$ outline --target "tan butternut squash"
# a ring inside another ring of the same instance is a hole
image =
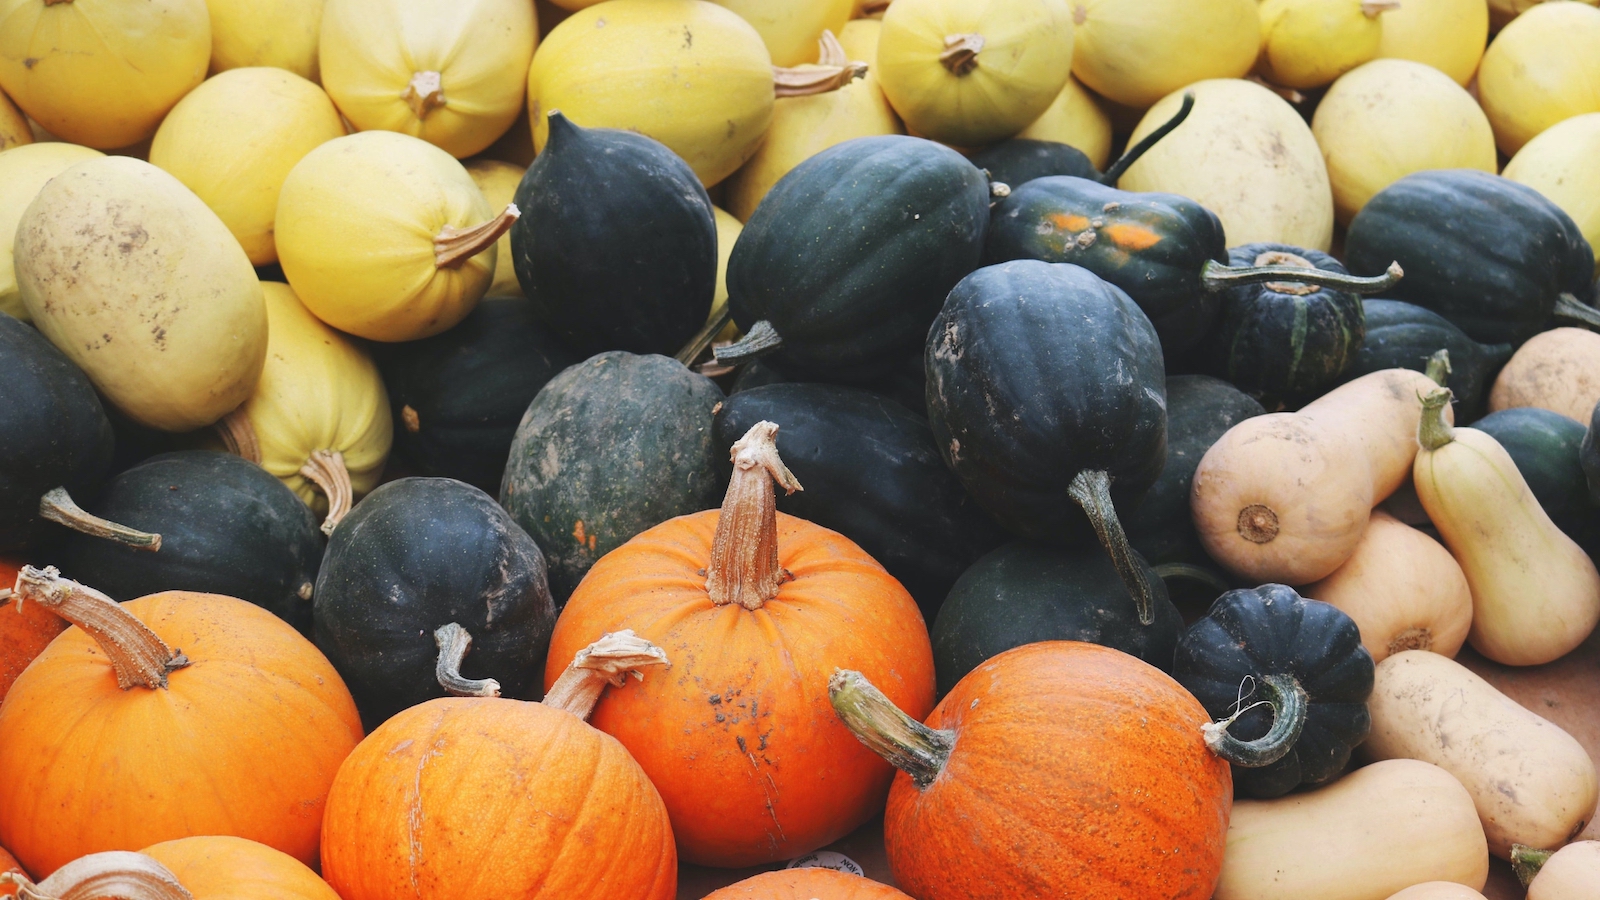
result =
[[[1473,595],[1474,619],[1468,642],[1481,654],[1505,665],[1537,665],[1555,660],[1579,645],[1600,621],[1600,574],[1581,548],[1556,527],[1527,486],[1510,455],[1489,435],[1472,428],[1452,428],[1441,417],[1450,395],[1442,389],[1425,398],[1412,477],[1419,500],[1465,574]]]
[[[1593,900],[1600,882],[1600,841],[1584,841],[1570,844],[1553,853],[1518,847],[1512,858],[1518,875],[1528,887],[1527,900]]]
[[[1482,890],[1488,874],[1488,848],[1470,794],[1451,774],[1433,764],[1412,760],[1387,760],[1359,769],[1326,787],[1267,801],[1237,800],[1230,822],[1221,877],[1213,900],[1384,900],[1402,888],[1428,881],[1449,881]]]
[[[1446,657],[1454,657],[1466,640],[1472,617],[1471,593],[1461,568],[1445,548],[1429,536],[1382,511],[1375,509],[1353,555],[1331,575],[1299,590],[1303,596],[1327,602],[1349,615],[1361,630],[1362,642],[1376,663],[1405,650],[1429,650]]]
[[[1411,886],[1391,896],[1388,900],[1484,900],[1483,894],[1466,886],[1450,882],[1433,881]]]
[[[1523,344],[1501,370],[1490,392],[1489,406],[1490,412],[1517,407],[1534,407],[1551,410],[1587,425],[1600,395],[1600,335],[1582,328],[1564,327],[1540,333]]]
[[[1437,765],[1454,775],[1472,795],[1492,854],[1510,859],[1513,843],[1542,848],[1556,848],[1582,831],[1594,811],[1600,792],[1595,767],[1582,746],[1569,733],[1518,704],[1462,665],[1437,654],[1414,649],[1391,656],[1376,667],[1374,690],[1368,702],[1373,728],[1361,751],[1370,759],[1417,759]]]

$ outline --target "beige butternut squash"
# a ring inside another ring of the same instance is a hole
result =
[[[1490,392],[1489,406],[1490,412],[1517,407],[1535,407],[1550,410],[1587,424],[1600,397],[1600,335],[1582,328],[1564,327],[1540,333],[1523,344],[1501,370]]]
[[[1484,900],[1483,894],[1466,886],[1451,882],[1433,881],[1411,886],[1391,896],[1388,900]]]
[[[1513,855],[1513,863],[1518,875],[1528,887],[1527,900],[1593,900],[1600,885],[1600,841],[1583,841],[1570,844],[1553,853],[1524,847],[1517,848]]]

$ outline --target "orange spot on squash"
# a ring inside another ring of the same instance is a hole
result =
[[[1090,223],[1086,217],[1080,215],[1061,213],[1052,213],[1045,218],[1058,230],[1075,232],[1087,229]]]
[[[585,530],[584,524],[582,520],[577,520],[573,530],[572,535],[579,545],[583,545],[586,541]]]
[[[1141,225],[1129,224],[1114,224],[1103,229],[1105,236],[1120,248],[1136,251],[1146,249],[1160,242],[1161,238],[1157,233]]]

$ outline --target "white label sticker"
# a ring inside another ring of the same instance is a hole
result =
[[[824,868],[864,877],[864,869],[853,860],[839,852],[821,850],[795,858],[787,864],[786,869],[805,868]]]

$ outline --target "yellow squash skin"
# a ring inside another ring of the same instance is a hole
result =
[[[580,126],[630,129],[658,140],[682,157],[707,187],[724,180],[754,154],[773,116],[774,84],[770,56],[755,29],[733,12],[704,0],[609,0],[601,6],[585,8],[562,22],[543,39],[528,72],[528,106],[536,147],[542,150],[548,134],[547,113],[558,110]]]
[[[108,157],[80,162],[48,181],[24,213],[16,234],[17,276],[24,304],[38,329],[79,366],[110,401],[139,424],[180,433],[210,424],[243,402],[255,386],[263,366],[267,341],[267,321],[261,288],[247,257],[216,215],[172,176],[150,164],[124,157]]]
[[[1065,143],[1085,153],[1096,167],[1103,170],[1109,161],[1113,134],[1112,124],[1108,115],[1091,94],[1073,77],[1069,77],[1061,92],[1041,116],[1026,128],[1016,134],[1017,138]]]
[[[1233,806],[1221,876],[1213,900],[1384,900],[1399,890],[1423,882],[1444,880],[1482,890],[1488,875],[1487,844],[1470,794],[1452,775],[1437,766],[1416,760],[1386,760],[1361,768],[1324,787],[1271,800],[1237,800]]]
[[[242,246],[253,265],[265,265],[278,260],[273,231],[280,187],[294,165],[315,147],[345,133],[336,108],[319,86],[284,69],[261,67],[233,69],[208,79],[177,104],[161,124],[150,147],[150,162],[174,175],[216,212]]]
[[[237,68],[264,66],[281,68],[314,82],[319,81],[318,48],[324,0],[206,0],[212,28],[211,72],[216,73]]]
[[[479,159],[466,164],[466,170],[482,192],[491,210],[504,209],[512,200],[527,167],[492,159]],[[484,296],[509,297],[521,297],[523,293],[515,274],[511,256],[509,232],[496,242],[498,258],[494,278]]]
[[[1435,67],[1464,87],[1472,80],[1486,46],[1489,24],[1488,8],[1482,0],[1401,0],[1400,7],[1384,13],[1378,57],[1417,61]]]
[[[1313,116],[1312,131],[1325,160],[1338,222],[1346,225],[1375,194],[1405,175],[1428,169],[1467,168],[1494,173],[1498,163],[1492,129],[1486,116],[1471,95],[1438,69],[1410,60],[1376,59],[1345,74],[1331,85]]]
[[[1573,116],[1600,111],[1600,9],[1574,2],[1543,3],[1525,12],[1498,34],[1485,53],[1478,74],[1478,95],[1493,128],[1500,151],[1514,157],[1526,143],[1546,129]]]
[[[1514,19],[1523,13],[1550,0],[1488,0],[1488,13],[1492,27],[1497,31],[1502,29]],[[1600,5],[1600,0],[1575,0],[1591,6]]]
[[[497,253],[493,246],[453,268],[437,266],[434,241],[446,226],[465,230],[489,221],[495,215],[465,169],[449,153],[418,139],[383,130],[354,134],[321,144],[296,165],[282,186],[275,224],[280,264],[299,298],[316,316],[335,328],[373,340],[395,342],[430,336],[450,328],[469,313],[494,280]]]
[[[775,66],[794,66],[813,61],[817,41],[825,29],[838,34],[850,18],[854,7],[854,0],[713,0],[719,5],[734,11],[752,25],[761,36]]]
[[[886,97],[912,133],[955,146],[974,147],[1009,138],[1041,116],[1060,93],[1070,73],[1073,50],[1073,25],[1069,0],[897,0],[884,14],[875,72]],[[951,43],[966,39],[975,53],[964,66],[959,57],[951,58]]]
[[[1589,840],[1572,843],[1554,853],[1545,863],[1528,887],[1527,900],[1593,900],[1595,884],[1600,883],[1600,841]]]
[[[1535,189],[1571,216],[1592,246],[1600,246],[1600,167],[1594,164],[1600,157],[1600,111],[1570,118],[1548,128],[1523,146],[1506,166],[1502,174],[1507,178]],[[1596,275],[1600,277],[1600,261],[1596,261]]]
[[[1076,28],[1073,72],[1079,80],[1109,100],[1135,108],[1145,108],[1178,89],[1205,79],[1238,78],[1248,73],[1256,61],[1260,47],[1261,29],[1256,0],[1072,0]]]
[[[847,59],[862,61],[868,65],[868,77],[875,77],[877,45],[882,32],[882,23],[880,19],[852,19],[836,34],[846,54]]]
[[[211,53],[211,28],[205,0],[74,0],[47,5],[39,0],[0,0],[0,88],[47,131],[67,141],[100,149],[122,148],[150,137],[171,107],[205,77]]]
[[[13,245],[18,225],[25,210],[46,182],[77,163],[104,156],[99,151],[70,144],[47,142],[20,146],[0,153],[0,311],[26,321],[31,320],[19,292],[14,264]]]
[[[448,2],[418,3],[401,0],[327,0],[320,38],[321,82],[341,111],[358,130],[388,130],[419,137],[462,159],[480,152],[507,131],[523,106],[524,76],[538,39],[532,4],[526,0],[452,0]]]
[[[1367,0],[1264,0],[1259,7],[1263,45],[1258,67],[1262,76],[1273,84],[1300,89],[1310,89],[1327,85],[1346,72],[1378,56],[1383,28],[1382,14]],[[1375,10],[1369,16],[1365,9]]]
[[[726,274],[733,247],[742,231],[742,221],[719,207],[714,206],[713,210],[717,236],[717,252],[718,266],[716,290],[708,322],[716,318],[728,302],[728,292],[726,284]],[[736,341],[742,333],[731,320],[715,337],[715,341]]]
[[[1186,121],[1152,148],[1118,182],[1123,190],[1177,193],[1192,199],[1219,215],[1230,247],[1253,242],[1274,242],[1327,251],[1331,243],[1334,223],[1332,193],[1322,153],[1308,126],[1291,105],[1263,86],[1239,79],[1218,79],[1191,85],[1196,97],[1194,109]],[[1181,92],[1166,96],[1146,113],[1129,139],[1130,146],[1170,119],[1181,104]]]
[[[32,143],[35,139],[25,117],[4,93],[0,91],[0,152],[14,147]]]

